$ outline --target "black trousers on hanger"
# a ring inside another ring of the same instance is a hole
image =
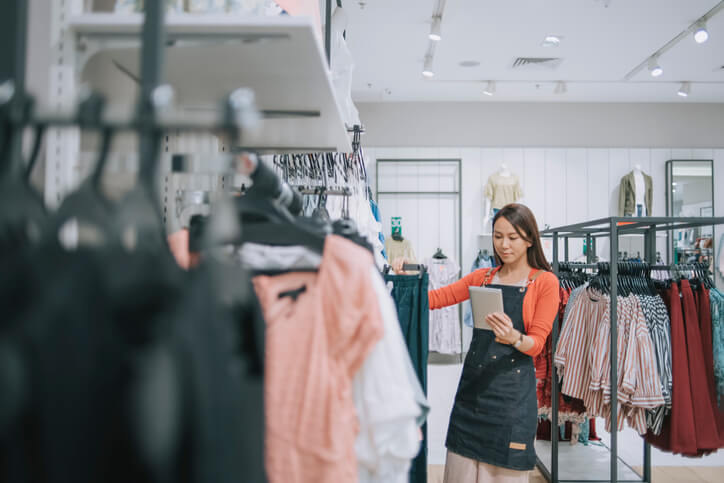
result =
[[[427,394],[427,365],[429,349],[429,312],[428,289],[428,274],[424,273],[421,275],[385,275],[385,282],[393,282],[393,289],[391,293],[396,305],[399,321],[402,331],[414,368],[424,392]],[[411,465],[409,483],[427,483],[427,427],[426,423],[422,426],[423,440],[420,451]]]

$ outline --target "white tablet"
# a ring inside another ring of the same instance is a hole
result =
[[[471,286],[469,289],[474,323],[474,327],[479,329],[492,330],[492,329],[485,319],[488,314],[496,312],[504,312],[502,289]]]

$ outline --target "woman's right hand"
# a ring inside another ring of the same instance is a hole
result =
[[[391,265],[392,269],[395,273],[399,275],[403,275],[406,273],[403,269],[404,264],[408,262],[403,258],[399,258],[392,261],[391,260]]]

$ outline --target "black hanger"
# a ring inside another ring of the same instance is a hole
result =
[[[30,185],[22,152],[22,128],[31,117],[34,100],[24,93],[12,92],[0,104],[0,247],[4,252],[24,246],[28,242],[39,241],[45,228],[47,212],[41,195]],[[39,125],[36,130],[31,164],[35,164],[33,158],[37,158],[44,127]]]
[[[447,259],[447,256],[442,252],[441,248],[438,248],[436,252],[433,254],[432,258],[439,259]]]
[[[64,224],[73,219],[78,221],[79,241],[87,242],[93,245],[100,245],[119,241],[119,235],[112,220],[113,210],[113,203],[102,194],[101,187],[101,179],[111,147],[113,131],[107,127],[100,130],[101,144],[93,170],[77,190],[67,196],[56,211],[50,217],[47,236],[49,240],[57,240],[60,231]],[[78,123],[81,128],[93,128],[101,123],[102,114],[106,103],[105,98],[94,92],[79,104],[78,115]],[[84,239],[81,233],[87,235]]]
[[[282,246],[302,245],[321,254],[324,248],[325,233],[315,229],[311,226],[294,218],[279,202],[272,198],[279,188],[275,188],[280,182],[278,178],[267,166],[260,162],[252,176],[254,183],[245,196],[240,197],[235,200],[236,210],[241,222],[241,236],[229,242],[240,244],[247,242],[251,242],[269,245]]]

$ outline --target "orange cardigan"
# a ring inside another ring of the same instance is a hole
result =
[[[551,272],[543,272],[534,282],[529,285],[523,301],[523,319],[527,337],[531,337],[534,343],[533,347],[524,353],[531,356],[536,356],[541,352],[559,310],[560,297],[558,278]],[[459,303],[469,299],[469,286],[482,286],[491,268],[481,268],[469,274],[458,281],[436,290],[428,291],[430,310],[438,309]],[[529,281],[537,270],[533,269],[529,276]],[[494,275],[496,268],[490,275]]]

